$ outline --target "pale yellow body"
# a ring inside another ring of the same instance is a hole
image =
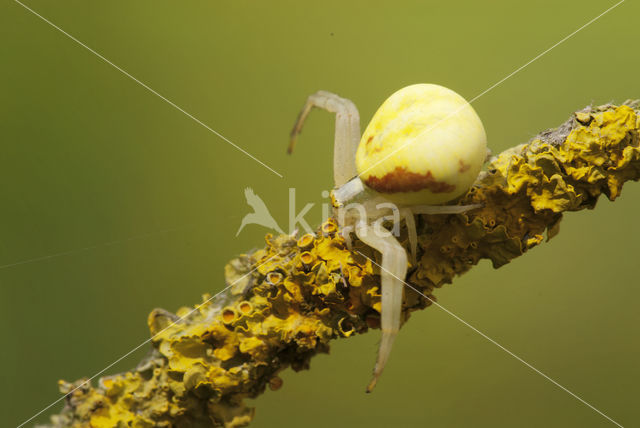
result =
[[[450,89],[434,84],[415,84],[399,90],[389,97],[376,112],[362,136],[356,154],[356,168],[361,180],[369,187],[381,193],[388,199],[401,205],[437,204],[449,201],[465,193],[474,181],[483,165],[487,151],[485,130],[478,115],[465,99]]]

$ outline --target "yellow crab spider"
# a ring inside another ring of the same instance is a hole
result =
[[[382,104],[361,136],[359,113],[353,102],[326,91],[320,91],[309,96],[292,131],[289,149],[291,154],[306,117],[314,106],[336,114],[334,149],[334,189],[331,196],[334,206],[334,214],[345,238],[352,230],[363,243],[381,252],[381,325],[382,335],[372,379],[366,391],[372,391],[388,360],[393,343],[400,327],[402,311],[403,284],[408,268],[408,253],[392,233],[381,227],[382,221],[390,219],[389,213],[394,214],[395,225],[403,218],[407,227],[411,257],[415,261],[417,242],[414,214],[446,214],[459,213],[478,207],[474,205],[440,205],[453,200],[467,192],[479,173],[487,155],[486,135],[480,118],[465,99],[450,89],[435,84],[416,84],[401,89],[393,94]]]

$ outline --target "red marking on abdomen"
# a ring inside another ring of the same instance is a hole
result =
[[[434,193],[447,193],[455,191],[455,185],[440,181],[434,179],[430,170],[425,174],[420,174],[408,171],[405,167],[399,167],[379,178],[375,176],[368,177],[365,182],[369,187],[379,192],[385,193],[413,192],[427,189]]]

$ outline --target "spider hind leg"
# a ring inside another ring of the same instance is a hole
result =
[[[400,217],[405,220],[410,248],[411,263],[415,265],[417,261],[417,233],[416,224],[414,216],[418,214],[427,214],[431,215],[444,214],[458,214],[482,207],[481,203],[471,205],[420,205],[407,207],[400,209]]]

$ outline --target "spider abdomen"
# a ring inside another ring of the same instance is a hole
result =
[[[465,193],[475,180],[482,167],[486,154],[486,136],[482,122],[472,107],[460,95],[449,89],[433,84],[416,84],[401,89],[389,97],[380,107],[365,130],[356,153],[356,167],[361,180],[369,187],[395,202],[408,205],[435,204],[447,202]]]

